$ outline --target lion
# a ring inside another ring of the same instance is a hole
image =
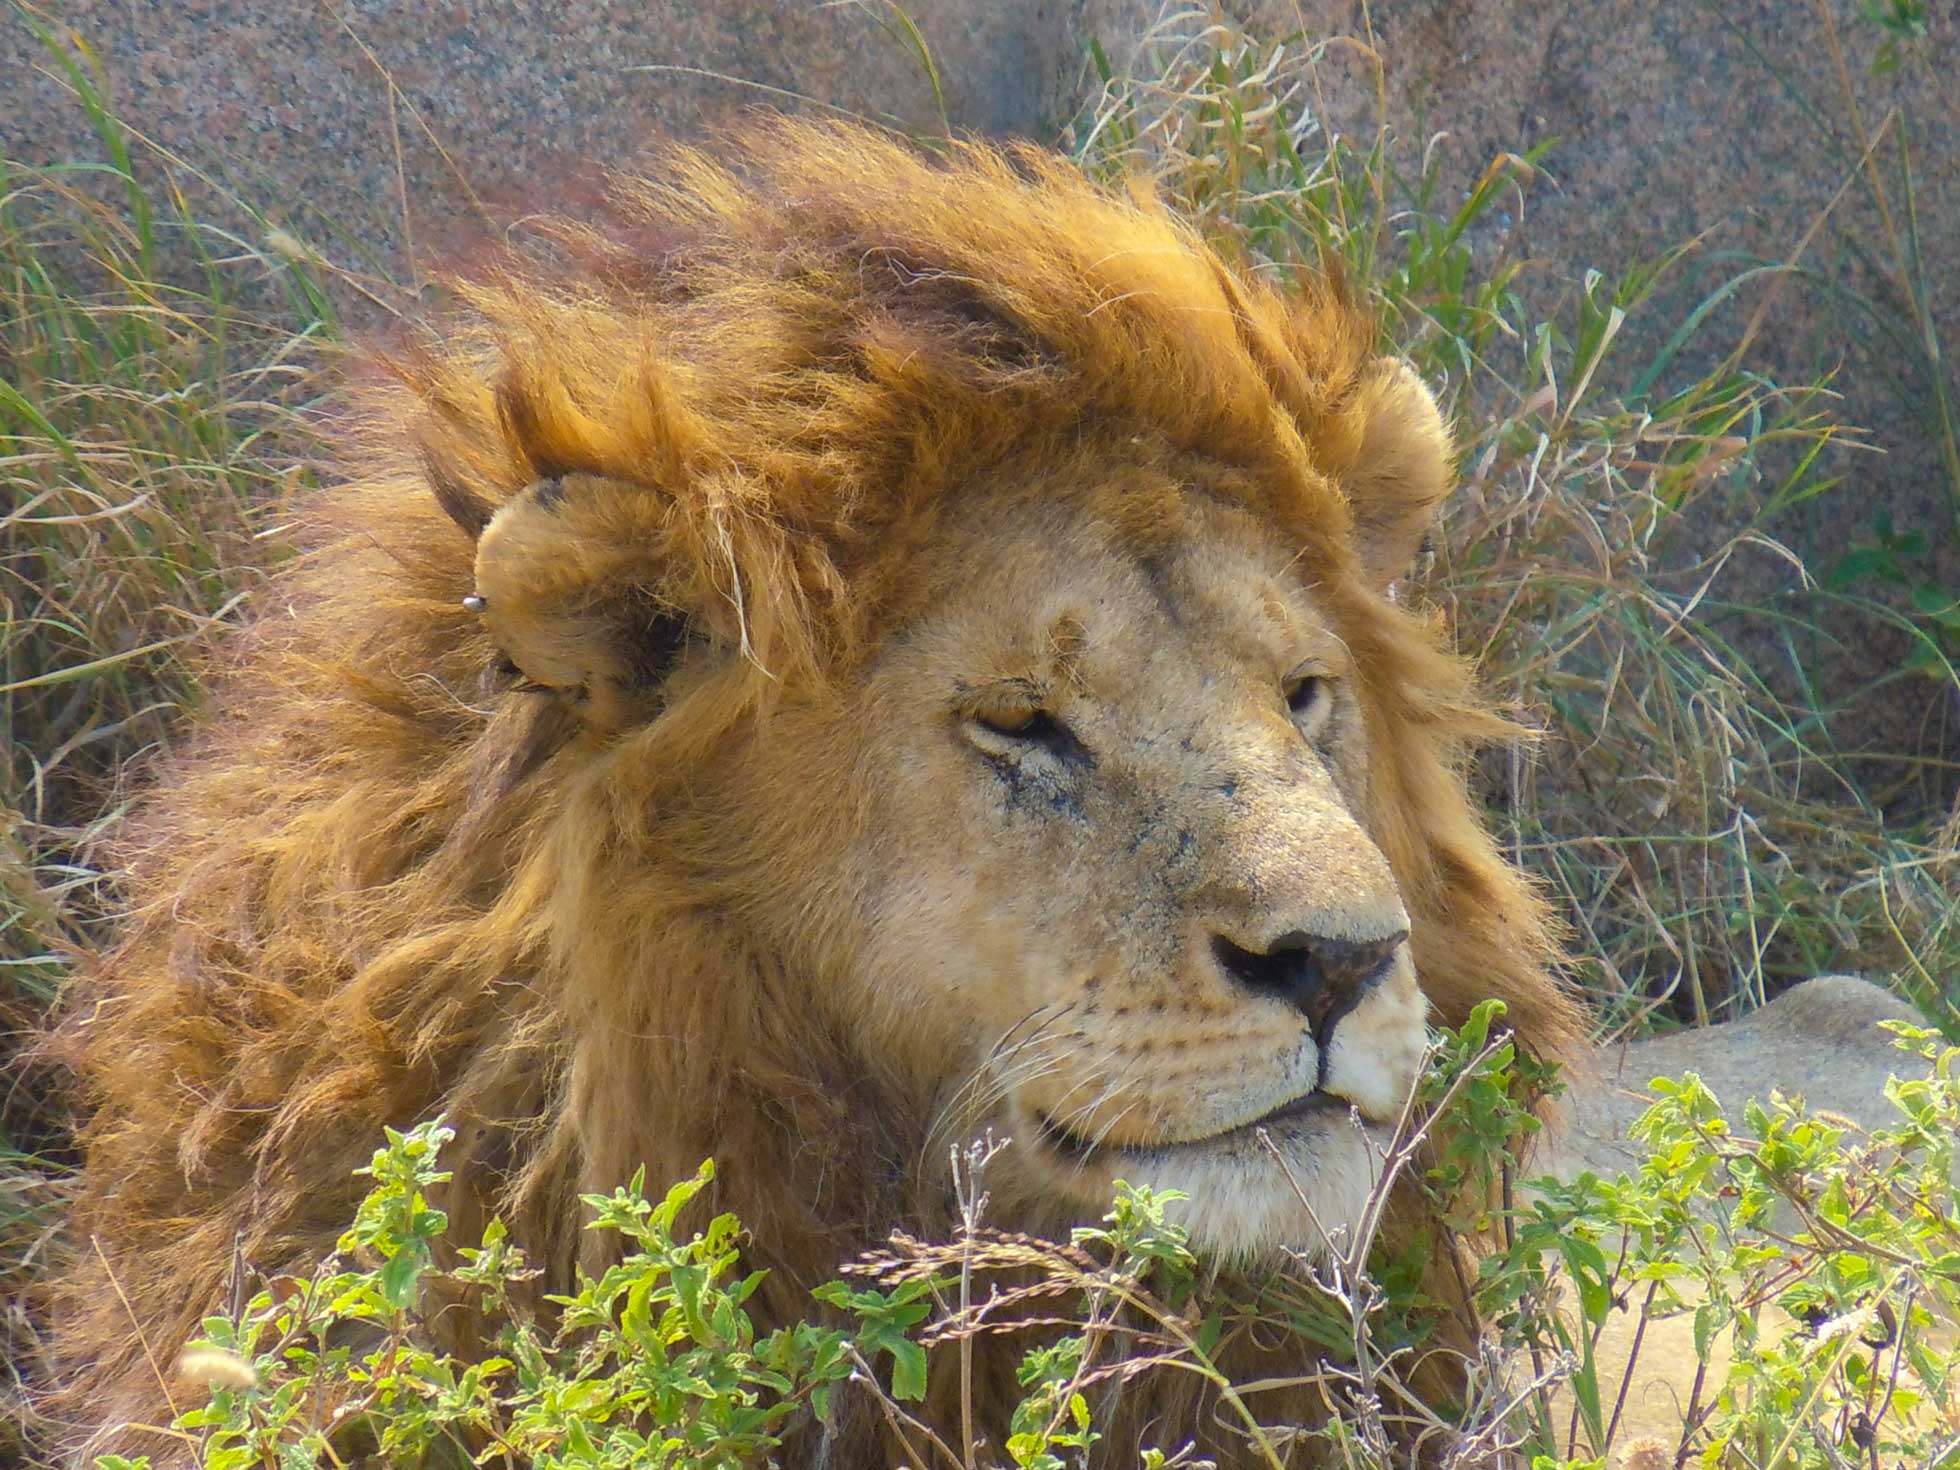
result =
[[[1117,1178],[1183,1191],[1193,1246],[1222,1272],[1260,1270],[1355,1224],[1435,1023],[1457,1024],[1490,996],[1531,1051],[1568,1056],[1584,1030],[1545,901],[1496,849],[1465,786],[1469,752],[1510,735],[1436,618],[1395,595],[1452,482],[1452,440],[1435,400],[1339,284],[1307,274],[1277,284],[1198,236],[1141,190],[1104,187],[1042,150],[955,142],[934,157],[854,124],[756,120],[716,150],[674,147],[646,177],[615,180],[605,210],[456,283],[456,310],[421,342],[385,355],[343,437],[347,474],[316,498],[306,548],[234,641],[203,726],[165,765],[129,826],[130,921],[85,981],[67,1024],[90,1117],[56,1350],[78,1454],[148,1444],[128,1426],[168,1422],[158,1374],[238,1271],[299,1271],[333,1248],[380,1130],[444,1112],[458,1129],[446,1208],[464,1242],[498,1215],[559,1289],[605,1245],[582,1227],[580,1193],[717,1163],[712,1206],[740,1215],[767,1279],[749,1304],[764,1327],[807,1315],[810,1289],[892,1231],[946,1228],[950,1144],[993,1130],[989,1221],[1040,1233],[1099,1218]],[[1211,1414],[1135,1391],[1134,1415],[1170,1441],[1214,1435]],[[824,1431],[831,1464],[883,1462],[870,1412]],[[980,1417],[997,1445],[1016,1394],[1009,1360],[982,1374]]]

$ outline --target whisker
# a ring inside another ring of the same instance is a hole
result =
[[[1070,1007],[1063,1006],[1042,1020],[1041,1026],[1024,1038],[1015,1041],[1015,1034],[1050,1007],[1042,1005],[1014,1023],[990,1049],[986,1057],[974,1067],[967,1077],[942,1106],[930,1132],[933,1137],[938,1135],[940,1121],[949,1110],[959,1107],[968,1095],[983,1084],[1003,1055],[1012,1056],[1039,1040],[1054,1021]]]
[[[928,1146],[921,1166],[930,1169],[953,1134],[962,1131],[1009,1094],[1009,1089],[1058,1068],[1059,1060],[1047,1055],[1038,1055],[1023,1063],[1016,1060],[1048,1036],[1055,1024],[1073,1010],[1073,1003],[1047,1003],[1028,1012],[1001,1034],[985,1056],[939,1107],[927,1131]]]

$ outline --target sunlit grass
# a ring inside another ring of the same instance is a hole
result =
[[[149,149],[115,115],[91,56],[76,38],[49,30],[25,10],[6,19],[18,39],[42,42],[42,60],[67,81],[99,144],[100,159],[48,167],[0,160],[0,1080],[0,1357],[14,1370],[28,1361],[32,1332],[17,1288],[40,1261],[56,1211],[65,1119],[46,1069],[9,1064],[51,1006],[72,954],[100,934],[105,910],[100,843],[122,806],[126,768],[180,726],[213,631],[238,620],[282,546],[277,530],[291,495],[311,479],[302,411],[313,393],[314,347],[334,333],[329,299],[312,264],[241,202],[225,226],[192,209],[182,189],[202,183]]]

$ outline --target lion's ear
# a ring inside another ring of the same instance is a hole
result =
[[[501,652],[530,685],[565,697],[587,724],[615,731],[650,717],[658,709],[660,689],[687,637],[686,615],[663,601],[646,489],[588,474],[572,473],[539,480],[490,515],[477,543],[474,590],[468,602]]]
[[[1361,447],[1352,468],[1342,477],[1353,513],[1356,545],[1367,574],[1377,586],[1385,586],[1404,574],[1428,535],[1453,479],[1454,452],[1449,431],[1431,392],[1410,367],[1399,359],[1381,358],[1372,366],[1360,389]]]

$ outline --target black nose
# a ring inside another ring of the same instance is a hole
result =
[[[1324,1042],[1333,1025],[1387,974],[1397,951],[1407,938],[1406,931],[1380,940],[1358,941],[1340,940],[1295,931],[1277,938],[1263,954],[1247,950],[1221,935],[1213,939],[1213,951],[1225,973],[1255,993],[1288,1001],[1307,1017],[1315,1037]]]

